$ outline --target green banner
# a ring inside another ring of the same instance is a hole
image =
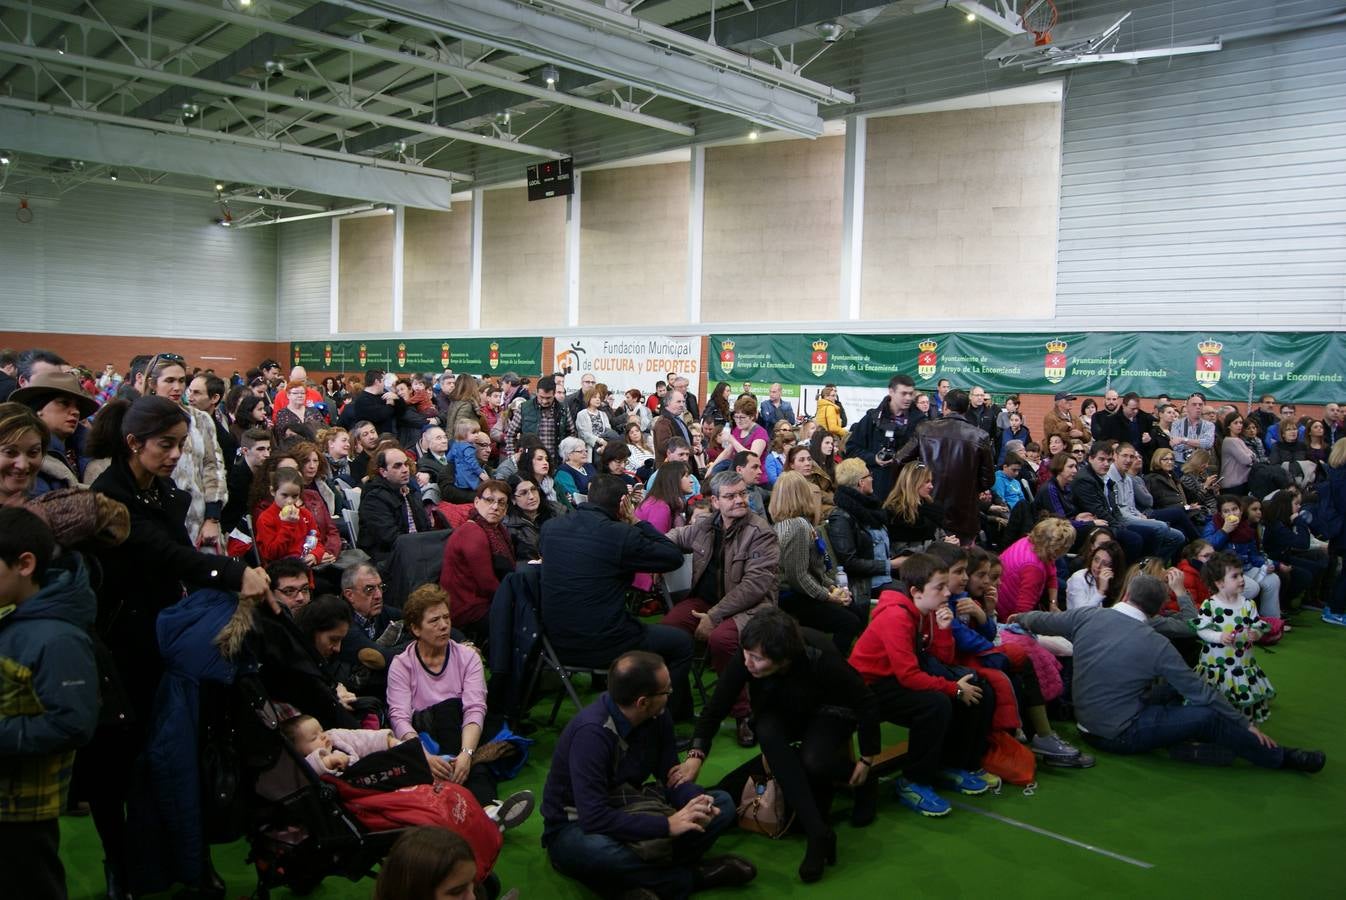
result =
[[[1303,333],[1095,332],[1052,334],[967,334],[945,333],[872,335],[822,334],[710,335],[710,381],[798,384],[833,384],[856,387],[881,387],[895,373],[910,373],[920,388],[931,390],[945,377],[956,387],[980,386],[997,395],[1015,392],[1042,394],[1065,390],[1082,395],[1099,395],[1108,387],[1149,397],[1165,393],[1179,398],[1200,390],[1212,399],[1246,401],[1249,395],[1274,394],[1279,401],[1321,403],[1346,400],[1346,333]]]
[[[398,373],[455,371],[491,375],[512,371],[522,375],[534,375],[542,371],[542,338],[445,338],[434,339],[304,342],[292,342],[290,365],[302,365],[311,371],[328,372],[361,372],[374,367]]]

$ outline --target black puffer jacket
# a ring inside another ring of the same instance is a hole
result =
[[[872,577],[889,574],[888,559],[875,559],[873,540],[867,530],[872,528],[885,529],[887,517],[876,498],[862,494],[853,487],[840,486],[834,494],[834,506],[827,518],[827,533],[838,562],[846,572],[852,596],[861,598],[869,596]]]

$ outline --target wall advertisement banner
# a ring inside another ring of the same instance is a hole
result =
[[[542,371],[542,338],[445,338],[439,340],[429,339],[305,342],[292,342],[290,363],[323,372],[362,372],[373,367],[400,373],[437,373],[448,369],[480,375],[499,375],[509,371],[524,375],[535,375]]]
[[[981,386],[998,395],[1014,392],[1042,394],[1065,390],[1081,395],[1101,395],[1108,386],[1150,397],[1165,393],[1179,398],[1200,390],[1213,400],[1243,400],[1269,393],[1286,402],[1325,403],[1346,398],[1346,334],[1340,333],[1096,332],[1051,334],[965,334],[943,333],[875,335],[822,334],[710,335],[709,381],[795,384],[834,383],[840,388],[880,387],[896,372],[910,373],[920,389],[932,392],[943,377],[957,387]]]
[[[555,338],[554,369],[568,375],[593,374],[598,383],[606,384],[611,391],[620,392],[636,387],[646,395],[653,392],[657,381],[665,380],[668,373],[673,372],[687,377],[691,384],[696,385],[701,369],[701,336],[682,337],[646,334],[635,334],[627,336],[577,336]],[[567,389],[578,387],[578,379],[567,378]]]

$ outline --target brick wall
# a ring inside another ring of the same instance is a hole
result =
[[[0,332],[0,347],[18,350],[40,347],[57,353],[72,363],[86,366],[97,374],[108,361],[124,374],[131,358],[136,355],[169,352],[184,356],[191,367],[212,368],[226,376],[236,370],[243,372],[269,357],[279,361],[284,368],[288,347],[287,343],[193,339],[166,337],[24,332]]]

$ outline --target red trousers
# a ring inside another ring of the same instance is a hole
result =
[[[711,667],[718,675],[739,650],[739,636],[737,626],[731,616],[714,627],[707,641]],[[678,603],[661,619],[661,623],[694,634],[700,620],[694,613],[706,613],[711,607],[704,600],[689,597]],[[730,711],[735,718],[742,718],[749,715],[750,710],[745,689]]]

